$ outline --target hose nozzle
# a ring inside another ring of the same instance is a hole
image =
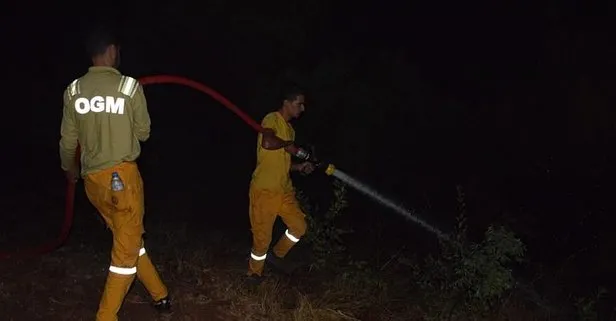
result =
[[[335,171],[336,170],[334,165],[333,164],[329,164],[326,169],[325,171],[326,175],[331,176]]]

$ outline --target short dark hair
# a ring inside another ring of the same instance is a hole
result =
[[[305,94],[304,90],[297,85],[296,84],[286,85],[285,87],[282,91],[282,93],[281,97],[283,101],[287,100],[288,101],[294,101],[298,97],[301,95],[305,95]]]
[[[94,57],[105,53],[105,52],[110,45],[119,45],[118,39],[116,37],[113,31],[107,28],[103,27],[98,27],[90,31],[87,37],[86,42],[86,51],[90,57]]]

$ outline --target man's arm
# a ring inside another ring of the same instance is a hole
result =
[[[144,94],[142,86],[139,84],[137,89],[133,100],[134,112],[134,116],[133,120],[134,124],[134,134],[140,142],[145,142],[149,138],[150,134],[151,121],[147,107],[147,101]]]
[[[286,141],[277,136],[276,133],[282,129],[278,121],[278,120],[274,114],[270,114],[264,118],[261,124],[263,131],[259,134],[261,134],[261,147],[268,150],[277,150],[283,148],[287,152],[293,155],[298,157],[307,159],[310,155],[305,151],[295,146],[294,142],[290,140]]]
[[[293,141],[286,141],[276,136],[274,131],[270,128],[264,128],[264,130],[262,133],[262,140],[261,144],[263,148],[270,150],[274,150],[278,149],[283,148],[289,153],[298,157],[303,158],[306,160],[311,156],[305,151],[295,146]],[[290,168],[291,171],[297,171],[307,173],[311,173],[314,169],[313,165],[309,162],[305,161],[307,162],[292,164]]]
[[[283,140],[275,134],[282,130],[282,129],[275,114],[271,113],[264,117],[261,123],[261,127],[264,129],[260,132],[261,138],[261,147],[267,150],[275,150],[289,146],[292,142]]]
[[[276,132],[282,130],[278,120],[274,114],[270,114],[264,118],[261,124],[262,129],[261,133],[261,147],[268,150],[277,150],[283,148],[287,152],[301,159],[307,160],[310,158],[310,154],[306,151],[296,146],[293,141],[286,141],[277,136]]]
[[[64,98],[63,115],[61,125],[60,154],[61,164],[61,168],[65,171],[69,172],[77,170],[78,165],[75,159],[76,151],[78,144],[78,129],[75,120],[73,109],[68,105],[69,101],[67,92],[64,92]]]
[[[301,159],[305,160],[309,160],[311,156],[307,151],[303,149],[296,146],[293,141],[286,141],[279,138],[271,128],[266,127],[262,133],[262,138],[261,145],[264,149],[271,150],[276,150],[282,148],[287,152]]]
[[[275,130],[271,128],[266,127],[262,133],[262,138],[261,145],[264,149],[271,150],[276,150],[281,148],[285,148],[285,151],[289,146],[293,145],[293,141],[287,141],[283,140],[277,136]]]

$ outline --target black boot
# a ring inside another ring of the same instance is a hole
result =
[[[280,273],[286,274],[290,274],[290,268],[287,263],[284,259],[277,256],[272,252],[271,252],[267,254],[266,262],[269,264],[277,271]]]
[[[171,301],[169,297],[168,296],[154,303],[155,310],[156,309],[162,313],[167,313],[171,311]]]
[[[260,285],[264,280],[265,278],[262,276],[257,275],[255,274],[251,274],[253,275],[246,276],[245,280],[246,284],[247,285],[251,287],[256,287]]]

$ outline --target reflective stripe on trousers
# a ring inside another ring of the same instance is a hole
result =
[[[109,271],[117,274],[124,275],[132,275],[137,273],[137,267],[125,268],[111,265],[109,268]],[[143,256],[146,252],[145,248],[142,247],[139,251],[139,257]]]

